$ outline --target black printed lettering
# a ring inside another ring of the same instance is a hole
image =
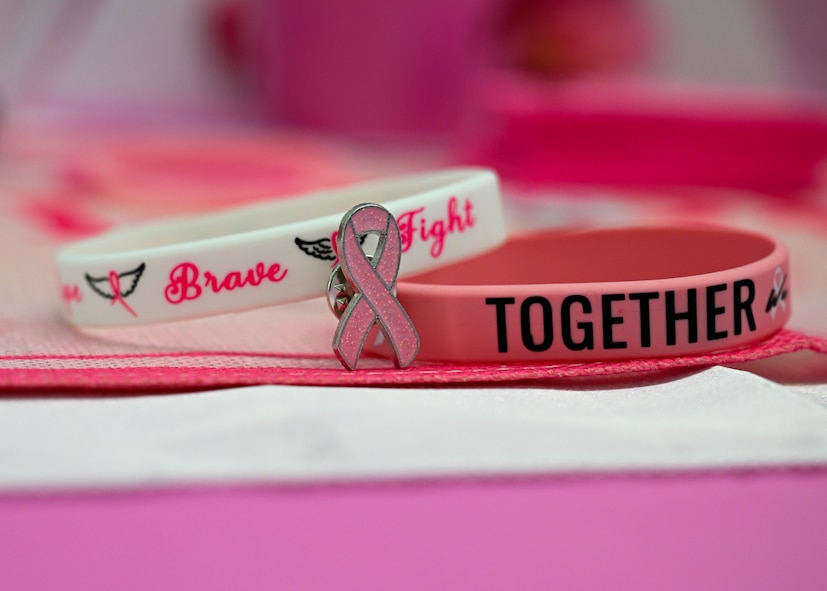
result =
[[[552,311],[550,302],[545,298],[538,296],[530,296],[522,302],[520,311],[521,319],[521,331],[522,341],[526,349],[535,352],[541,352],[550,348],[553,340],[553,332]],[[531,331],[531,308],[536,305],[541,309],[543,333],[542,338],[538,343]]]
[[[747,317],[746,318],[750,331],[756,331],[756,326],[752,306],[755,295],[755,286],[753,281],[749,279],[745,279],[734,282],[733,286],[734,296],[734,322],[733,331],[734,335],[739,335],[743,332],[742,325],[743,317]],[[743,288],[746,288],[746,297],[742,295]]]
[[[666,315],[666,343],[669,347],[677,344],[676,330],[678,321],[687,320],[687,343],[696,343],[698,339],[697,306],[697,291],[694,287],[687,290],[687,311],[678,313],[676,310],[675,291],[666,291],[665,297],[666,305],[665,315]]]
[[[706,286],[706,317],[707,339],[711,341],[726,338],[729,333],[725,330],[718,331],[716,328],[716,317],[724,314],[726,310],[725,306],[716,306],[715,298],[715,294],[726,290],[728,284],[718,284]]]
[[[496,314],[498,352],[503,353],[508,352],[507,328],[506,323],[506,306],[515,303],[515,298],[511,297],[503,297],[499,298],[486,298],[485,305],[495,305]]]
[[[626,298],[624,294],[603,294],[601,299],[602,307],[602,323],[603,345],[604,349],[623,349],[629,347],[626,341],[615,341],[613,337],[613,326],[618,325],[623,323],[623,316],[612,316],[612,302],[617,301],[622,301]]]
[[[564,344],[571,351],[590,350],[594,349],[594,331],[592,322],[577,322],[577,328],[581,330],[583,335],[580,341],[574,341],[572,334],[571,307],[575,304],[580,304],[583,314],[591,314],[592,308],[589,299],[581,295],[572,295],[565,298],[561,305],[561,333]]]
[[[650,302],[659,297],[659,292],[642,292],[629,294],[629,299],[635,301],[639,301],[640,311],[640,333],[641,347],[646,348],[651,347],[651,333],[650,310]]]

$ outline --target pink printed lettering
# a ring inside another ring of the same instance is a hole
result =
[[[447,236],[454,233],[462,233],[475,226],[476,219],[473,214],[473,204],[470,199],[466,199],[461,209],[459,203],[457,197],[450,197],[445,217],[432,221],[427,220],[423,215],[424,207],[419,208],[405,212],[396,218],[399,226],[403,253],[410,249],[417,238],[424,243],[431,242],[430,253],[433,258],[437,258],[441,256],[444,250],[445,242]]]
[[[446,233],[445,225],[443,220],[436,220],[431,226],[429,231],[426,231],[425,226],[423,226],[423,236],[429,236],[433,239],[433,243],[431,247],[431,253],[432,257],[436,258],[440,256],[444,248]]]
[[[61,299],[66,303],[67,315],[71,316],[71,302],[82,302],[82,294],[79,285],[75,284],[70,285],[68,284],[61,284]]]
[[[173,269],[170,274],[170,282],[165,289],[165,296],[168,302],[175,304],[179,304],[186,300],[190,300],[197,299],[202,294],[202,289],[197,283],[199,275],[199,268],[193,263],[186,262],[180,264]]]
[[[414,235],[416,228],[415,216],[424,211],[424,207],[422,207],[417,209],[406,212],[397,217],[397,222],[399,227],[402,247],[402,252],[405,253],[410,249],[413,243]]]
[[[223,291],[231,291],[245,287],[256,287],[260,285],[266,280],[273,283],[278,283],[286,277],[287,270],[277,263],[271,264],[268,268],[264,263],[260,262],[244,273],[237,271],[230,271],[221,278],[209,271],[203,271],[203,281],[199,281],[202,275],[200,270],[195,264],[186,262],[175,267],[170,274],[170,281],[165,290],[166,300],[173,304],[179,304],[186,300],[198,299],[203,293],[202,286],[217,294]]]

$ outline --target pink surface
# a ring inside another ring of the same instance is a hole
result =
[[[481,140],[471,147],[465,160],[494,167],[504,179],[528,183],[573,183],[641,186],[654,185],[692,185],[747,188],[785,196],[818,183],[818,165],[827,155],[827,112],[822,104],[806,102],[794,97],[775,97],[699,88],[670,88],[618,82],[556,85],[512,77],[504,77],[493,85],[488,100],[490,123]]]
[[[827,489],[826,470],[611,477],[282,488],[199,489],[140,493],[1,497],[0,586],[5,589],[231,589],[601,589],[712,590],[825,589],[827,577],[822,544],[827,535],[827,513],[822,508]]]

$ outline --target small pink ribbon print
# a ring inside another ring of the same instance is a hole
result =
[[[120,280],[120,278],[117,272],[113,270],[109,272],[108,278],[110,287],[113,295],[112,297],[111,304],[120,303],[133,317],[137,317],[136,313],[128,304],[122,294]]]
[[[332,248],[335,256],[335,258],[331,266],[334,267],[338,263],[339,257],[338,237],[339,231],[334,231],[332,234],[330,239]]]
[[[145,263],[141,263],[138,267],[123,273],[119,273],[115,270],[111,270],[104,276],[98,277],[94,277],[89,274],[85,274],[85,278],[88,284],[95,293],[103,298],[110,300],[112,305],[119,302],[123,308],[134,317],[139,316],[127,302],[125,298],[131,295],[135,290],[146,267]]]
[[[779,266],[775,271],[773,279],[773,288],[771,292],[767,303],[766,310],[774,321],[777,311],[778,306],[786,313],[786,301],[787,293],[785,285],[786,283],[786,276]]]
[[[399,369],[408,366],[415,358],[419,350],[419,339],[418,334],[410,318],[394,294],[401,258],[401,239],[399,229],[395,219],[385,208],[374,204],[363,204],[352,209],[343,217],[337,238],[339,257],[342,271],[354,293],[341,317],[333,339],[333,348],[337,357],[347,369],[353,370],[372,326],[377,321],[394,353],[394,363]],[[379,242],[373,257],[369,258],[360,246],[367,233],[380,234]]]

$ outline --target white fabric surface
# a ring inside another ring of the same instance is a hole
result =
[[[267,386],[185,394],[125,398],[0,400],[0,489],[140,486],[204,482],[286,482],[375,478],[641,470],[665,470],[827,464],[827,408],[809,395],[734,369],[713,368],[654,385],[593,389],[488,388],[480,389],[388,389]]]

